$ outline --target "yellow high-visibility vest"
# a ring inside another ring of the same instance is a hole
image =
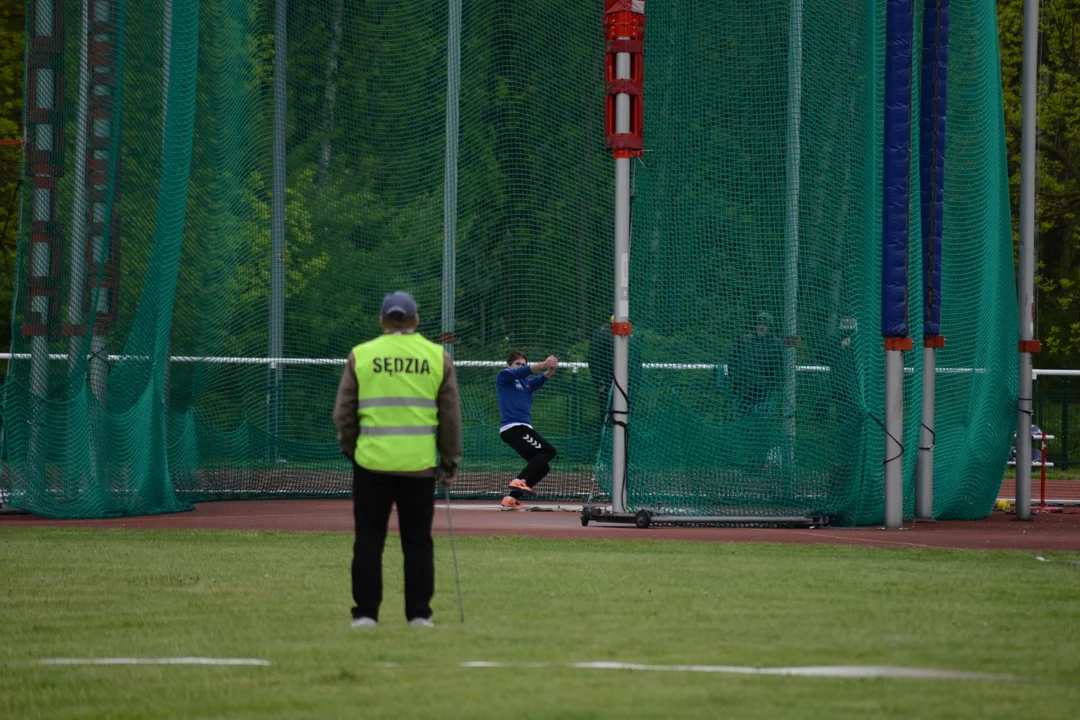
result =
[[[359,466],[377,472],[413,472],[426,470],[437,465],[436,436],[438,424],[437,396],[443,380],[443,348],[418,334],[402,334],[390,333],[359,345],[353,349],[358,390],[358,406],[359,434],[354,457]]]

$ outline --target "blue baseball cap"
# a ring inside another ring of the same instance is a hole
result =
[[[381,311],[381,316],[386,317],[393,315],[399,315],[405,318],[417,317],[417,307],[416,302],[412,295],[403,291],[396,291],[388,294],[383,299]]]

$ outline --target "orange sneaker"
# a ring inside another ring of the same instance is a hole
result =
[[[509,510],[516,510],[524,508],[524,503],[510,496],[503,497],[501,504],[502,508]]]
[[[529,493],[533,492],[531,488],[527,484],[523,479],[516,478],[509,483],[509,488],[520,490]]]

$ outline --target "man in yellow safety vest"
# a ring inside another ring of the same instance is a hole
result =
[[[376,627],[382,596],[382,555],[392,504],[397,506],[405,576],[405,615],[411,626],[431,627],[431,600],[434,593],[434,564],[431,532],[436,479],[452,484],[462,455],[460,404],[456,374],[451,358],[442,348],[416,332],[419,321],[415,299],[406,292],[392,292],[384,298],[379,321],[385,334],[353,348],[346,362],[339,385],[334,416],[340,450],[353,461],[353,495],[355,534],[352,568],[353,628]]]

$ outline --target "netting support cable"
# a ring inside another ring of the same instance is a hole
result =
[[[628,427],[629,413],[625,410],[620,412],[615,409],[614,400],[616,396],[621,396],[623,406],[628,408],[628,396],[627,389],[618,383],[618,379],[612,376],[612,390],[609,402],[608,418],[613,431],[620,428],[624,435],[624,449],[628,456],[628,446],[629,438]],[[625,512],[628,505],[627,500],[628,486],[627,488],[628,470],[627,464],[623,463],[619,484],[615,482],[613,473],[612,498],[614,512]],[[620,489],[617,501],[615,492],[616,488]],[[614,509],[621,506],[622,510]]]
[[[462,0],[449,0],[448,17],[446,123],[444,187],[444,234],[443,255],[441,341],[445,350],[452,355],[455,338],[456,238],[458,177],[459,117],[460,104],[461,42]]]
[[[274,28],[273,95],[272,182],[269,331],[269,358],[284,358],[285,308],[285,251],[286,155],[287,87],[286,83],[287,61],[287,0],[275,0]],[[268,431],[274,439],[274,457],[278,456],[277,443],[281,436],[283,365],[275,363],[269,366],[269,405]]]
[[[892,457],[887,455],[882,464],[887,466],[891,463],[899,461],[902,457],[904,449],[901,437],[892,435],[889,431],[886,424],[881,421],[878,417],[870,413],[869,417],[874,420],[885,433],[888,442],[894,443],[898,449],[896,453]]]
[[[1037,117],[1038,24],[1039,0],[1025,0],[1023,23],[1021,168],[1019,222],[1018,319],[1020,340],[1018,370],[1019,374],[1016,443],[1016,520],[1031,521],[1031,466],[1027,460],[1031,455],[1032,385],[1032,351],[1037,349],[1037,343],[1034,339],[1034,318],[1035,200],[1035,180]]]
[[[920,445],[920,450],[933,450],[936,446],[936,433],[932,427],[929,427],[924,424],[920,426],[924,429],[929,431],[930,435],[929,445],[924,446]]]

